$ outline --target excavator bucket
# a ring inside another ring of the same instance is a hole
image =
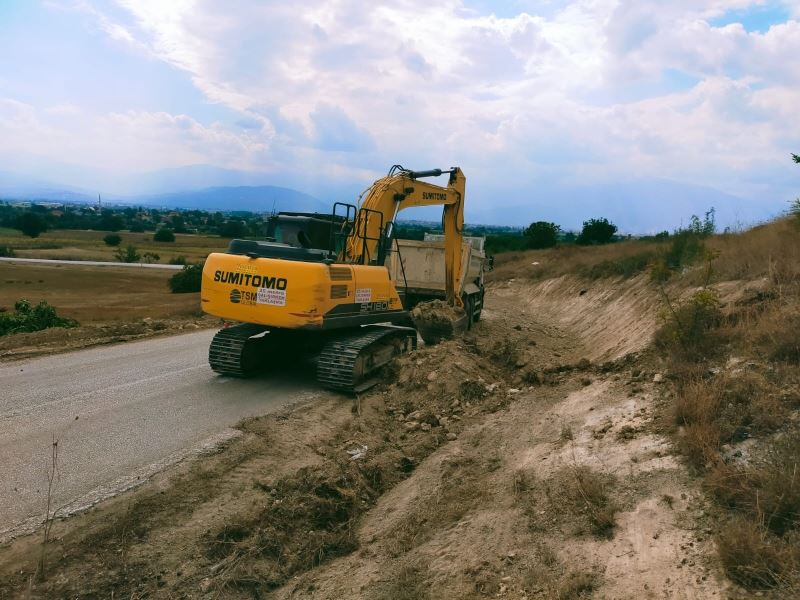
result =
[[[468,318],[466,313],[463,309],[451,306],[445,302],[440,300],[419,303],[411,312],[415,327],[426,344],[435,344],[446,339],[450,339],[462,335],[468,328]]]

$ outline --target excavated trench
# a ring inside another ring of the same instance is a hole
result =
[[[535,283],[515,279],[491,285],[482,321],[463,338],[428,347],[397,362],[386,384],[355,400],[317,402],[244,423],[242,437],[214,455],[186,465],[90,513],[53,526],[55,541],[47,546],[46,579],[31,586],[33,595],[109,595],[309,598],[578,597],[584,593],[613,598],[714,598],[724,591],[704,516],[704,499],[654,424],[659,363],[645,353],[657,325],[658,299],[643,279],[588,284],[564,277]],[[29,586],[41,548],[38,539],[24,537],[2,551],[0,595],[20,593]]]

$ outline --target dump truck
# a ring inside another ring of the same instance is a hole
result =
[[[444,235],[425,233],[423,241],[400,239],[396,239],[394,249],[388,258],[386,265],[406,308],[410,310],[422,302],[446,299],[446,279],[444,255],[445,249]],[[461,287],[458,291],[467,317],[465,325],[467,329],[480,319],[485,297],[484,276],[489,267],[484,248],[485,238],[464,236],[462,244],[462,272],[460,277]]]

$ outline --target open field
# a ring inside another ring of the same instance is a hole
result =
[[[37,238],[30,238],[13,229],[0,228],[0,246],[11,246],[18,257],[73,260],[85,260],[114,261],[116,248],[107,246],[102,239],[110,232],[101,231],[53,230],[43,233]],[[172,258],[183,256],[189,263],[203,260],[210,252],[223,251],[231,240],[214,236],[176,234],[176,242],[153,242],[153,232],[134,233],[119,231],[122,241],[119,247],[124,247],[132,243],[141,253],[149,252],[158,254],[161,262],[166,263]]]
[[[44,300],[56,308],[59,315],[78,320],[80,327],[73,329],[55,329],[0,337],[0,359],[18,358],[115,341],[120,341],[181,330],[188,326],[208,326],[218,321],[203,316],[199,308],[199,293],[171,294],[166,282],[175,272],[150,269],[75,266],[71,265],[20,265],[0,263],[0,307],[10,311],[17,300],[24,298],[34,304]]]

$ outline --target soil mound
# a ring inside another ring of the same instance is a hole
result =
[[[467,316],[463,309],[451,306],[441,299],[418,304],[412,311],[413,320],[423,340],[429,344],[435,344],[445,339],[450,339],[465,332],[467,324]]]

